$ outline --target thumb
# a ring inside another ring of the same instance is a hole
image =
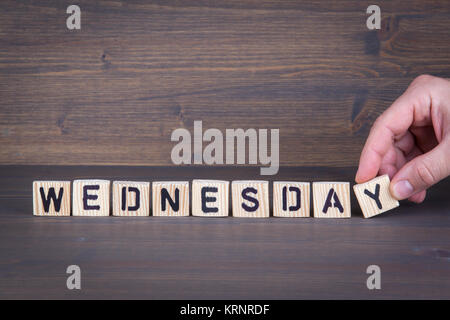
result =
[[[445,178],[449,175],[450,171],[449,161],[450,157],[450,146],[448,141],[442,141],[439,145],[427,153],[419,156],[415,158],[403,166],[393,178],[390,187],[391,194],[397,199],[400,200],[408,198],[413,195],[424,190]]]

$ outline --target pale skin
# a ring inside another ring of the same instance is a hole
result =
[[[378,175],[388,174],[391,180],[390,189],[392,195],[399,200],[408,199],[413,202],[420,203],[424,201],[427,189],[450,174],[450,80],[427,75],[423,75],[416,78],[402,95],[382,114],[378,118],[373,125],[362,152],[357,173],[355,179],[356,183],[364,183],[374,178]]]

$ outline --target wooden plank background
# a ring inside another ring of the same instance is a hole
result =
[[[170,152],[173,146],[169,136],[174,129],[183,127],[193,131],[193,120],[203,120],[203,128],[280,128],[280,160],[282,166],[355,166],[372,122],[407,86],[415,76],[424,73],[450,78],[450,4],[448,0],[426,1],[376,1],[382,12],[382,30],[369,32],[366,25],[368,2],[354,0],[332,1],[272,1],[248,0],[226,1],[77,1],[82,13],[81,31],[69,31],[66,27],[66,8],[71,3],[56,0],[24,1],[1,0],[0,7],[0,164],[93,165],[171,165]]]

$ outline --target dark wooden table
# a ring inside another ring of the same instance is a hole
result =
[[[450,298],[450,201],[448,195],[450,181],[446,180],[431,189],[425,203],[418,205],[403,203],[399,208],[372,219],[364,219],[352,194],[352,219],[276,218],[261,219],[180,217],[176,218],[146,217],[139,218],[119,217],[84,218],[78,217],[33,217],[32,212],[32,179],[67,179],[86,178],[131,179],[144,181],[203,178],[232,179],[250,179],[258,176],[258,168],[224,168],[80,167],[5,166],[0,166],[0,298],[59,298],[220,299],[381,298]],[[301,181],[336,180],[352,181],[356,168],[292,168],[283,168],[272,180],[292,179]],[[66,287],[66,267],[73,264],[79,265],[82,273],[82,289],[70,291]],[[366,287],[366,267],[374,264],[381,267],[382,289],[369,291]]]

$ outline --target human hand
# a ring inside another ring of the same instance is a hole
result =
[[[407,198],[411,201],[419,203],[425,199],[427,188],[450,175],[450,80],[424,75],[416,78],[407,89],[375,122],[367,139],[360,158],[359,167],[355,179],[357,183],[362,183],[372,179],[378,175],[388,174],[391,179],[390,190],[392,195],[399,200]]]

